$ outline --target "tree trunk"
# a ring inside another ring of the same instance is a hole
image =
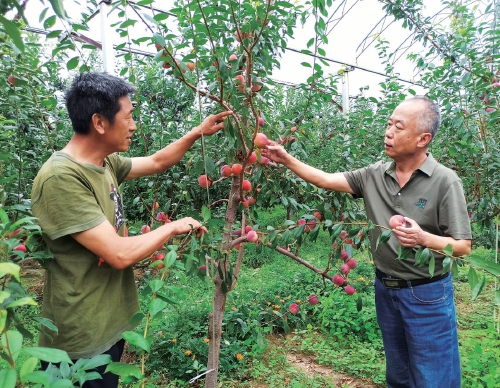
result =
[[[222,328],[222,324],[227,296],[222,290],[222,284],[224,280],[220,276],[217,270],[214,279],[215,288],[213,302],[213,310],[209,315],[209,350],[207,366],[207,370],[213,370],[206,374],[205,388],[216,388],[217,386],[220,351]],[[232,185],[225,219],[226,223],[222,243],[222,252],[231,248],[230,243],[233,239],[232,233],[232,229],[236,216],[237,209],[240,202],[240,177],[233,177]],[[222,256],[215,260],[215,266],[222,266],[222,273],[226,275],[229,263],[224,260]]]

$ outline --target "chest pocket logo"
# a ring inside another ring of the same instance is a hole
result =
[[[423,198],[420,198],[416,204],[419,208],[424,209],[425,206],[427,202],[427,199]]]

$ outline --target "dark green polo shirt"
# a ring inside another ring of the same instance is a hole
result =
[[[343,173],[346,178],[356,197],[363,198],[365,203],[367,218],[376,224],[389,227],[389,220],[391,216],[399,214],[415,220],[424,231],[441,236],[450,236],[457,240],[464,239],[471,239],[471,230],[461,181],[454,171],[438,163],[429,153],[427,159],[412,175],[410,179],[402,189],[399,184],[396,175],[394,162],[379,162],[362,169]],[[399,243],[397,238],[394,234],[387,243],[381,244],[375,249],[377,239],[380,233],[379,229],[375,229],[370,232],[371,248],[375,264],[380,270],[390,275],[409,280],[430,277],[428,267],[417,268],[414,264],[414,254],[405,260],[397,260]],[[444,256],[433,253],[436,260],[434,276],[442,274]]]

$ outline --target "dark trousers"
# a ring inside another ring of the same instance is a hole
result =
[[[103,373],[108,365],[104,365],[95,369],[102,377],[102,379],[91,380],[85,382],[82,388],[117,388],[118,386],[119,376],[112,373]],[[108,354],[112,357],[112,362],[119,362],[121,358],[124,348],[125,340],[121,339],[107,351],[101,354]],[[42,369],[46,370],[49,365],[50,364],[41,360]],[[76,362],[76,359],[71,361]]]

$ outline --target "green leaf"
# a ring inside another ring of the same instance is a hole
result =
[[[70,70],[74,69],[78,66],[79,62],[79,57],[75,57],[71,59],[67,62],[67,69]]]
[[[153,317],[167,307],[167,303],[160,299],[156,298],[152,300],[149,305],[149,312],[152,317]]]
[[[443,274],[448,273],[450,271],[451,261],[451,257],[446,257],[443,261]]]
[[[71,380],[67,379],[59,379],[51,383],[50,387],[53,388],[74,388],[74,386]]]
[[[419,267],[422,267],[427,265],[431,256],[431,253],[429,249],[421,247],[416,253],[415,256],[415,265]]]
[[[57,328],[52,321],[46,318],[42,317],[34,317],[33,319],[38,322],[42,325],[55,332],[56,333],[58,333],[58,329]]]
[[[12,40],[16,47],[22,52],[24,51],[24,43],[21,36],[21,33],[15,22],[13,22],[0,15],[0,22],[3,26],[8,35]]]
[[[359,313],[362,309],[363,305],[362,301],[362,297],[360,296],[358,296],[356,303],[356,308]]]
[[[64,8],[63,3],[64,0],[49,0],[56,15],[60,17],[61,18],[66,19],[67,17],[67,15]]]
[[[203,205],[202,208],[202,215],[205,223],[207,221],[211,218],[211,212],[209,208],[205,205]]]
[[[206,156],[204,160],[205,162],[205,167],[208,175],[213,175],[214,171],[216,170],[216,166],[212,158]]]
[[[17,378],[15,369],[6,368],[0,370],[0,387],[5,388],[15,388],[16,384],[16,378]]]
[[[137,21],[132,19],[127,19],[129,20],[124,21],[119,27],[123,29],[128,28],[126,27],[133,26],[136,22],[137,24]]]
[[[34,383],[42,384],[45,387],[49,386],[49,375],[43,371],[35,371],[25,375],[22,381],[23,385],[29,382]]]
[[[18,331],[11,329],[2,335],[1,340],[2,346],[9,349],[9,352],[12,356],[12,361],[15,361],[19,355],[19,353],[23,347],[23,335]]]
[[[20,282],[20,268],[17,264],[4,262],[0,264],[0,278],[4,277],[6,275],[10,275]]]
[[[448,256],[453,256],[453,246],[452,244],[448,244],[443,250],[444,253]]]
[[[145,316],[143,312],[139,310],[139,311],[136,312],[129,321],[129,324],[135,326],[139,324]]]
[[[170,268],[176,261],[177,257],[177,252],[173,250],[169,251],[164,260],[164,263],[166,268]]]
[[[304,233],[305,229],[305,224],[303,225],[301,225],[295,229],[294,229],[293,233],[293,237],[294,239],[298,239]]]
[[[388,242],[392,234],[392,230],[385,230],[377,238],[375,250],[377,249],[379,244],[382,243]]]
[[[471,289],[474,289],[478,282],[479,281],[478,276],[476,272],[473,267],[470,267],[469,270],[467,277],[468,277],[468,281],[470,285]]]
[[[478,281],[476,285],[473,287],[472,292],[472,300],[476,300],[476,299],[480,293],[483,289],[486,283],[486,278],[487,277],[483,276],[480,281]]]
[[[429,268],[428,266],[430,276],[432,277],[434,276],[435,268],[435,257],[434,259],[433,255],[429,261]]]
[[[456,260],[453,260],[451,269],[452,275],[454,279],[458,276],[458,265]]]
[[[148,352],[150,351],[150,345],[148,341],[141,335],[135,332],[129,331],[125,331],[122,335],[123,338],[131,344],[132,344]]]
[[[112,360],[111,356],[107,354],[99,354],[86,361],[84,365],[83,364],[83,369],[87,370],[94,369],[100,366],[108,364],[113,361]]]
[[[165,283],[162,280],[158,279],[153,279],[148,285],[151,290],[152,293],[156,293],[158,291],[163,287]]]
[[[0,332],[3,332],[5,328],[6,322],[6,321],[8,314],[7,310],[0,310]]]
[[[494,302],[496,306],[500,306],[500,290],[496,290],[495,293]]]
[[[54,16],[51,16],[44,21],[43,25],[45,29],[49,29],[55,25],[56,21],[56,15],[52,15]]]
[[[66,362],[70,364],[74,364],[73,363],[65,351],[53,348],[41,347],[26,347],[22,349],[26,353],[31,356],[47,362],[54,363]]]
[[[413,248],[408,247],[404,247],[401,245],[399,245],[398,250],[398,259],[401,260],[406,260],[412,252],[413,250]]]
[[[2,303],[11,296],[11,293],[7,291],[0,291],[0,303]]]
[[[105,373],[110,372],[114,374],[118,375],[123,378],[130,376],[140,379],[142,376],[140,369],[137,366],[124,363],[112,362],[106,367]]]
[[[30,305],[37,306],[37,303],[33,298],[29,297],[24,297],[19,299],[18,299],[6,306],[6,308],[12,308],[26,305]]]
[[[223,80],[227,80],[229,76],[228,68],[225,62],[220,58],[218,60],[219,67],[218,70],[220,75]]]
[[[34,371],[38,364],[38,359],[34,357],[29,357],[23,364],[20,370],[20,377],[23,381],[23,377],[28,374]]]
[[[467,262],[476,267],[483,269],[492,274],[496,276],[500,276],[500,264],[499,264],[492,262],[488,262],[482,258],[479,254],[475,253],[472,253],[464,258],[466,262]]]
[[[315,229],[311,231],[309,235],[309,239],[311,242],[315,242],[318,236],[320,230],[320,226],[318,224]]]
[[[0,207],[0,220],[2,224],[7,224],[9,221],[8,215],[4,209]]]

